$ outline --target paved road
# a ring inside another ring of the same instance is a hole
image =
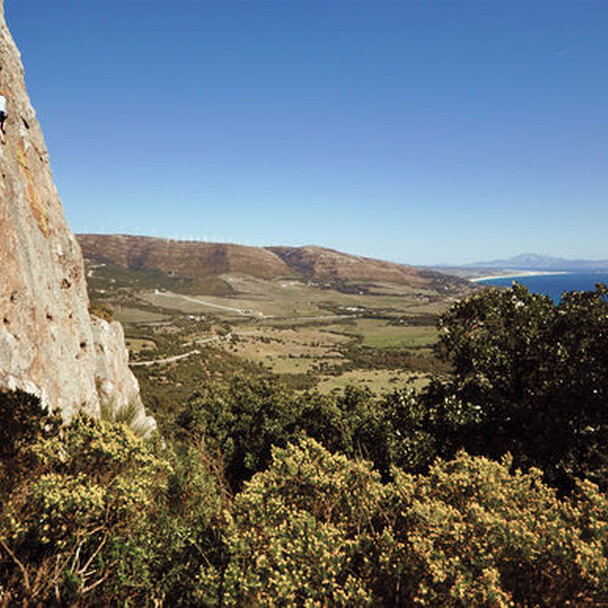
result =
[[[186,358],[195,354],[200,354],[201,350],[196,349],[186,353],[165,358],[147,361],[128,362],[131,367],[140,366],[151,366],[157,364],[168,363],[180,360]]]
[[[170,363],[201,353],[197,348],[186,353],[164,358],[146,361],[129,362],[129,366],[151,366],[157,364]],[[229,339],[232,334],[228,334],[225,336],[216,336],[201,340],[196,340],[197,344],[201,344],[219,341],[222,339]]]

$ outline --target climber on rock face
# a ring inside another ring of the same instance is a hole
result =
[[[0,143],[5,144],[5,123],[7,116],[6,99],[2,91],[0,91]]]

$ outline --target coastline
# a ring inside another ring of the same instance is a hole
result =
[[[571,271],[554,271],[514,270],[505,271],[505,274],[489,275],[468,279],[472,282],[480,282],[488,280],[501,279],[515,279],[519,277],[544,276],[571,274]]]

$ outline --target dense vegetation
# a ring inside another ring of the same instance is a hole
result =
[[[530,293],[522,286],[516,285],[510,290],[489,290],[457,304],[441,318],[442,346],[453,364],[455,373],[448,382],[434,384],[423,398],[431,406],[456,401],[462,412],[454,428],[436,429],[443,434],[442,442],[452,454],[462,446],[470,452],[498,457],[508,451],[513,454],[517,466],[542,468],[548,481],[564,492],[573,488],[575,478],[586,477],[600,484],[603,489],[608,488],[608,420],[606,408],[608,401],[608,307],[606,286],[598,285],[595,291],[566,293],[556,306],[549,297]]]
[[[67,426],[41,411],[35,398],[22,393],[0,394],[0,605],[330,606],[433,606],[463,607],[602,606],[608,604],[608,452],[608,302],[603,285],[592,292],[566,294],[559,305],[518,285],[509,290],[487,290],[453,306],[441,319],[440,350],[449,370],[418,393],[402,390],[381,397],[353,387],[335,396],[293,390],[259,373],[210,378],[179,403],[173,402],[163,420],[163,440],[144,442],[123,424],[79,418]]]

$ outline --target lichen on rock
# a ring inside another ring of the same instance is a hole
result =
[[[62,205],[52,177],[48,154],[43,135],[25,88],[23,68],[18,50],[6,25],[3,4],[0,0],[0,88],[7,100],[6,143],[0,147],[0,387],[21,389],[38,395],[44,406],[54,410],[60,408],[65,421],[81,412],[98,417],[101,412],[101,403],[111,403],[116,410],[128,407],[135,410],[139,431],[148,435],[155,427],[154,419],[146,416],[140,399],[137,381],[128,367],[128,357],[120,324],[91,319],[81,250],[65,219]]]

